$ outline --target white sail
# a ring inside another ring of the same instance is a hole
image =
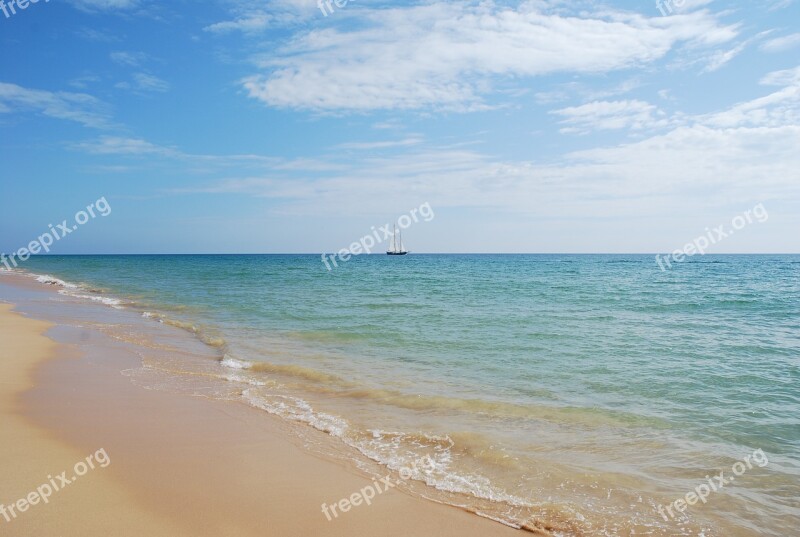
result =
[[[396,227],[393,230],[389,251],[395,253],[397,250],[396,232],[397,233]]]

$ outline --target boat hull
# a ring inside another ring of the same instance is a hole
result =
[[[409,253],[407,252],[387,252],[387,255],[394,256],[402,255],[406,255]]]

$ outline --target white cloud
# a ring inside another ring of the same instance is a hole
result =
[[[800,32],[772,39],[762,44],[760,48],[764,51],[769,52],[782,52],[796,47],[800,45]]]
[[[127,10],[137,7],[139,3],[139,0],[71,0],[70,3],[75,7],[83,11],[92,12],[106,11]]]
[[[762,85],[775,86],[788,86],[800,84],[800,66],[790,69],[782,70],[771,72],[763,77],[760,82]]]
[[[574,96],[578,97],[582,100],[600,100],[628,93],[636,89],[642,85],[641,80],[637,77],[633,77],[608,87],[601,87],[598,83],[590,84],[575,81],[558,84],[551,90],[538,92],[533,96],[538,104],[550,104],[565,101]]]
[[[157,92],[165,92],[169,90],[171,86],[168,82],[148,73],[139,72],[132,75],[132,82],[120,82],[114,85],[116,88],[121,89],[128,90],[140,93]]]
[[[87,75],[80,76],[73,79],[68,82],[69,86],[79,89],[85,89],[91,84],[101,81],[100,77],[96,75],[87,74]]]
[[[137,89],[144,91],[148,91],[163,92],[168,91],[170,87],[169,83],[155,76],[145,73],[135,73],[133,76]]]
[[[93,28],[83,27],[75,32],[76,35],[80,37],[91,41],[106,42],[110,43],[120,41],[119,36],[107,31],[103,31]]]
[[[74,148],[93,154],[110,155],[152,155],[156,154],[168,156],[179,154],[176,150],[156,145],[141,139],[119,137],[115,136],[102,136],[96,140],[78,143],[73,145]]]
[[[773,11],[786,8],[793,4],[795,0],[771,0],[768,7],[769,11]]]
[[[791,126],[800,124],[800,86],[790,86],[767,96],[737,105],[722,113],[710,115],[706,121],[710,125],[725,127],[752,126]]]
[[[727,128],[747,126],[758,127],[775,127],[800,125],[800,67],[792,69],[772,72],[762,78],[761,84],[771,86],[785,86],[779,90],[765,96],[745,102],[736,104],[723,112],[701,116],[698,120],[702,123],[708,125]]]
[[[170,84],[164,80],[144,71],[140,71],[132,74],[132,82],[120,82],[114,85],[116,88],[129,90],[141,93],[154,92],[167,92],[170,88]],[[115,51],[110,53],[111,60],[120,65],[128,67],[142,68],[143,64],[150,59],[146,53],[139,52]]]
[[[721,112],[690,116],[679,113],[668,116],[652,104],[638,100],[616,101],[596,101],[585,104],[552,111],[551,113],[565,118],[560,122],[567,126],[561,129],[561,133],[576,133],[583,134],[596,130],[629,129],[633,131],[654,128],[686,126],[694,124],[717,128],[754,127],[774,127],[800,125],[800,66],[792,69],[770,72],[761,79],[761,85],[782,87],[778,91],[752,100],[736,104]],[[661,96],[668,98],[668,93]]]
[[[82,93],[54,92],[25,88],[14,84],[0,83],[0,112],[7,113],[18,113],[32,111],[49,117],[78,122],[88,127],[99,128],[109,127],[109,117],[107,106],[101,101],[87,94]]]
[[[230,21],[226,21],[215,23],[204,28],[204,31],[216,33],[225,33],[235,31],[241,31],[247,33],[260,31],[268,28],[273,19],[269,14],[262,12],[254,12]]]
[[[397,147],[404,147],[416,145],[422,142],[422,139],[417,137],[412,137],[401,140],[391,141],[369,142],[357,142],[343,143],[335,146],[342,149],[365,150],[378,149],[383,149]]]
[[[214,171],[227,169],[290,172],[296,171],[307,172],[329,172],[343,169],[343,165],[306,158],[288,159],[250,154],[217,155],[211,154],[191,154],[183,152],[172,146],[156,144],[140,138],[113,136],[101,136],[95,139],[72,144],[71,148],[88,154],[126,157],[143,159],[151,167],[158,166],[164,168],[175,165],[181,174],[188,172],[205,174]]]
[[[204,27],[203,31],[219,34],[235,32],[241,32],[245,34],[256,34],[275,26],[287,26],[305,21],[311,17],[321,15],[316,0],[230,0],[229,7],[234,19],[217,22]]]
[[[146,54],[138,52],[115,51],[110,53],[111,60],[118,64],[123,65],[136,67],[142,64],[147,58]]]
[[[708,63],[703,72],[712,72],[718,70],[744,51],[749,43],[747,41],[727,50],[717,51],[708,58]]]
[[[485,109],[484,95],[492,92],[491,77],[517,78],[559,73],[602,73],[644,65],[661,58],[681,42],[691,42],[698,46],[716,45],[733,39],[737,34],[736,26],[723,26],[706,11],[663,17],[647,18],[633,13],[611,12],[580,17],[543,13],[532,3],[524,3],[516,10],[485,3],[477,4],[434,3],[405,8],[359,11],[363,24],[348,32],[331,28],[299,34],[280,54],[256,59],[257,63],[265,72],[246,77],[242,82],[249,95],[271,106],[319,110],[416,109],[430,107],[461,110]]]
[[[669,122],[665,114],[654,105],[640,100],[627,100],[623,101],[596,101],[582,105],[560,109],[550,112],[565,118],[560,122],[568,126],[561,129],[561,133],[586,133],[596,130],[604,130],[625,129],[638,130],[668,126]]]

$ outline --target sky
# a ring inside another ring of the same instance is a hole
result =
[[[14,252],[101,198],[107,200],[111,213],[90,219],[53,244],[50,253],[332,253],[427,203],[433,217],[412,222],[404,231],[404,244],[414,252],[669,253],[723,225],[741,224],[709,247],[709,253],[800,253],[800,0],[436,1],[340,0],[319,6],[316,0],[40,0],[36,3],[4,0],[0,7],[0,252]],[[744,214],[769,215],[741,225]]]

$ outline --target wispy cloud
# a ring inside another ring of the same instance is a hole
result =
[[[363,142],[352,142],[339,144],[335,147],[343,149],[363,150],[382,149],[398,147],[405,147],[419,144],[423,141],[422,138],[416,137],[412,137],[401,140],[391,141]]]
[[[721,68],[741,53],[747,47],[748,43],[744,42],[728,50],[717,51],[709,57],[707,66],[704,68],[703,72],[713,72]]]
[[[775,38],[765,42],[760,46],[761,50],[774,53],[781,52],[800,46],[800,33],[794,33],[792,34]]]
[[[576,96],[585,101],[607,99],[607,98],[626,94],[640,87],[642,83],[637,77],[632,77],[610,86],[603,87],[596,84],[592,85],[580,82],[571,82],[558,84],[548,91],[542,91],[538,92],[533,96],[538,104],[550,104],[565,101]]]
[[[158,144],[139,138],[106,135],[93,139],[71,144],[71,149],[94,155],[125,157],[131,161],[144,160],[151,166],[179,164],[182,172],[198,172],[206,174],[213,171],[233,169],[242,170],[266,170],[282,172],[307,172],[312,173],[336,171],[344,168],[339,164],[306,158],[286,159],[277,157],[252,154],[231,154],[227,155],[186,153],[171,145]]]
[[[144,91],[150,91],[163,92],[168,91],[170,87],[169,83],[153,75],[146,73],[135,73],[133,76],[137,89]]]
[[[133,74],[131,83],[126,81],[115,84],[115,87],[140,93],[157,92],[165,92],[169,90],[171,86],[168,82],[148,73],[140,72]]]
[[[700,116],[699,121],[707,125],[726,128],[753,127],[767,127],[800,126],[800,67],[772,72],[762,78],[761,84],[767,86],[782,86],[781,89],[765,96],[737,104],[722,112]]]
[[[768,86],[787,86],[800,85],[800,66],[790,69],[775,71],[768,73],[760,80],[760,84]]]
[[[224,33],[238,31],[246,33],[261,31],[269,27],[273,17],[262,11],[250,13],[234,20],[215,23],[205,27],[204,31],[215,33]]]
[[[109,31],[103,31],[95,28],[84,27],[77,30],[75,33],[80,37],[87,40],[99,42],[106,42],[108,43],[120,41],[120,37]]]
[[[73,148],[93,154],[106,155],[152,155],[175,156],[181,154],[173,148],[159,146],[142,139],[131,138],[112,136],[102,136],[95,140],[77,143],[72,145]]]
[[[610,130],[623,129],[638,130],[668,126],[670,122],[663,111],[659,110],[655,105],[639,100],[628,100],[624,101],[596,101],[579,106],[569,107],[550,112],[563,118],[561,123],[568,126],[561,129],[561,133],[574,133],[585,134],[595,130]]]
[[[128,66],[138,67],[147,59],[147,55],[141,52],[114,51],[110,53],[111,60],[118,64]]]
[[[69,3],[80,10],[88,12],[105,12],[123,10],[121,11],[129,10],[138,6],[139,4],[139,0],[69,0]]]
[[[72,87],[79,89],[85,89],[91,84],[99,82],[102,79],[98,75],[87,74],[82,76],[77,77],[69,81],[68,84]]]
[[[231,0],[226,3],[234,19],[221,21],[205,26],[202,30],[216,34],[225,34],[235,32],[252,35],[260,33],[270,28],[290,26],[307,21],[311,18],[320,14],[317,4],[317,0]]]
[[[32,112],[53,118],[77,122],[91,128],[110,128],[110,115],[106,104],[92,96],[84,93],[56,92],[26,88],[15,84],[5,83],[0,83],[0,113],[19,113]]]

